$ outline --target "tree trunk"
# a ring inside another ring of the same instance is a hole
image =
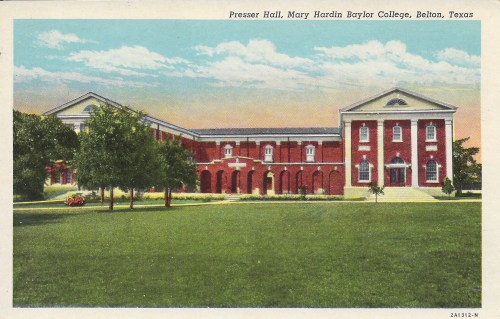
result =
[[[169,207],[168,198],[168,188],[165,188],[164,191],[164,203],[165,207]]]
[[[130,209],[133,209],[134,207],[134,200],[133,198],[134,194],[134,190],[132,187],[130,190],[130,206],[129,204]]]
[[[171,206],[172,192],[170,188],[168,188],[168,207],[172,207]]]
[[[101,195],[101,198],[100,201],[102,207],[104,203],[105,191],[105,187],[101,187],[100,189],[101,193],[100,191]]]
[[[113,186],[111,186],[110,189],[110,197],[109,210],[113,210],[114,204],[114,197]]]

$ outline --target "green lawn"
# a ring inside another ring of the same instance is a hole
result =
[[[165,307],[173,306],[222,307],[481,307],[481,203],[458,203],[442,202],[414,204],[367,203],[231,204],[173,208],[168,210],[157,208],[109,211],[85,209],[15,211],[14,216],[14,306],[126,306]]]

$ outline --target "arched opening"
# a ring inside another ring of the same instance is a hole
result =
[[[289,194],[291,193],[290,184],[290,172],[288,171],[282,171],[280,174],[279,183],[277,193],[280,194]]]
[[[295,187],[294,192],[295,194],[299,194],[299,190],[301,186],[306,186],[304,185],[303,184],[302,171],[298,171],[295,177]]]
[[[210,193],[212,192],[211,185],[211,173],[207,170],[205,170],[201,172],[200,177],[200,192],[203,193]]]
[[[231,177],[231,193],[240,193],[240,171],[238,170],[236,170],[232,172]]]
[[[324,194],[323,181],[323,173],[320,171],[316,171],[313,173],[312,180],[312,187],[311,192],[314,194]]]
[[[223,170],[216,172],[216,193],[225,193],[227,188],[227,178],[226,174]]]
[[[405,185],[406,177],[406,165],[404,161],[399,156],[392,159],[389,166],[390,180],[390,185],[393,186],[403,186]]]
[[[275,194],[274,181],[274,173],[270,171],[266,171],[263,176],[263,194],[266,195],[273,195]]]
[[[249,171],[247,177],[247,192],[248,194],[252,194],[253,192],[253,177],[254,171]]]

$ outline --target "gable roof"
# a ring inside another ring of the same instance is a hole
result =
[[[389,94],[397,92],[403,93],[420,100],[424,100],[425,101],[430,102],[446,110],[454,110],[458,109],[457,107],[452,105],[420,94],[403,88],[394,87],[388,90],[382,92],[378,94],[350,105],[341,109],[340,108],[340,112],[348,112],[353,111],[357,108],[362,106],[372,101],[382,97]]]
[[[144,118],[151,124],[158,125],[161,127],[168,128],[181,134],[187,134],[195,137],[219,137],[264,136],[316,136],[340,136],[340,129],[332,127],[296,127],[274,128],[220,128],[198,129],[187,129],[177,125],[168,122],[153,116],[146,114]],[[101,102],[120,108],[124,108],[133,112],[137,111],[93,92],[89,92],[81,96],[49,110],[42,114],[47,115],[56,114],[62,111],[90,98],[93,98]],[[63,117],[70,116],[75,115],[63,115]]]
[[[106,98],[93,92],[89,92],[77,98],[67,102],[61,105],[51,109],[43,113],[43,115],[50,115],[61,111],[75,104],[85,100],[89,98],[94,98],[104,103],[106,103],[119,108],[125,108],[132,111],[135,111],[114,101]]]

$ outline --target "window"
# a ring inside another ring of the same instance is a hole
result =
[[[363,125],[359,130],[359,138],[360,142],[369,142],[369,131],[368,127],[364,126],[364,122]]]
[[[306,147],[306,162],[314,162],[315,160],[315,147],[313,145],[309,145],[307,146]]]
[[[436,128],[432,123],[427,126],[426,127],[426,141],[436,141]]]
[[[84,109],[83,111],[89,113],[93,110],[95,106],[93,105],[87,105]]]
[[[402,140],[402,128],[398,125],[397,125],[393,127],[393,142],[401,142]]]
[[[395,106],[408,105],[406,101],[402,99],[398,98],[393,98],[385,105],[390,106]]]
[[[426,165],[426,178],[427,182],[437,182],[438,180],[438,167],[436,161],[432,160],[429,160]]]
[[[66,172],[65,176],[66,178],[65,183],[67,184],[71,184],[71,180],[72,172],[68,169]]]
[[[264,161],[267,162],[272,162],[273,160],[273,147],[271,145],[267,145],[265,148],[265,156]]]
[[[361,182],[365,182],[370,181],[370,166],[368,161],[366,160],[362,160],[359,166],[359,181]]]
[[[224,153],[225,157],[231,157],[232,155],[232,151],[233,147],[229,144],[225,145],[224,149]]]

